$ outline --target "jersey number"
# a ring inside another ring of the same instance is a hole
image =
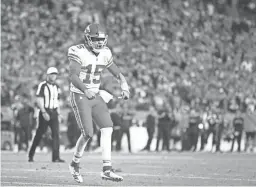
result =
[[[88,84],[94,83],[95,84],[99,84],[100,82],[100,76],[101,72],[104,68],[106,66],[102,65],[96,65],[95,71],[92,74],[92,64],[91,64],[87,66],[82,68],[82,69],[87,70],[86,72],[86,76],[84,80],[83,78],[83,83]],[[92,76],[95,78],[91,79],[91,77]]]

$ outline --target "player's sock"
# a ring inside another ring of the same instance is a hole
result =
[[[110,160],[103,160],[103,172],[108,171],[110,171],[112,169],[111,162]]]
[[[113,130],[113,128],[112,127],[108,127],[106,128],[102,128],[101,130],[101,134],[100,143],[102,151],[103,167],[103,172],[112,169],[111,164],[111,138]]]
[[[84,152],[85,146],[86,148],[87,143],[90,138],[89,136],[85,139],[83,135],[81,134],[78,140],[77,141],[75,148],[75,150],[72,160],[72,162],[77,163],[79,163],[82,156]]]
[[[81,156],[76,156],[78,155],[74,154],[72,160],[72,164],[77,163],[79,163],[81,158]]]

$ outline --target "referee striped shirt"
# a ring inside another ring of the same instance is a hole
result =
[[[51,84],[46,81],[42,81],[38,86],[38,88],[36,94],[37,97],[43,97],[44,99],[44,107],[47,109],[55,109],[59,107],[59,101],[60,89],[57,84]]]

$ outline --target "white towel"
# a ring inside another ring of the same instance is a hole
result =
[[[99,94],[106,103],[108,103],[112,98],[113,100],[113,95],[104,90],[100,90],[99,93]]]

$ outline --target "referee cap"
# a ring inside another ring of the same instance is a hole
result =
[[[47,75],[52,74],[58,74],[58,72],[57,68],[53,67],[49,67],[47,70]]]

